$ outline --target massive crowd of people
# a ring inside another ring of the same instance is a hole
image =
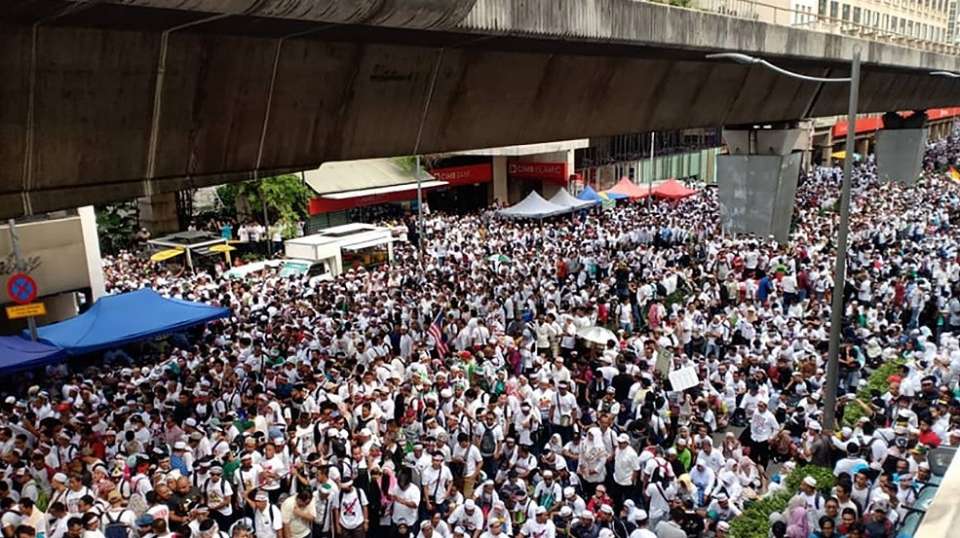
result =
[[[58,364],[3,401],[0,428],[0,525],[6,537],[85,538],[250,537],[266,538],[395,537],[665,538],[724,537],[745,506],[779,488],[798,465],[813,464],[833,470],[837,485],[824,496],[807,477],[785,512],[772,518],[769,533],[776,538],[891,538],[931,471],[925,454],[940,446],[960,446],[960,401],[956,396],[960,356],[960,268],[955,213],[960,205],[960,189],[941,174],[929,173],[913,187],[877,183],[870,160],[858,164],[854,187],[838,409],[842,427],[829,432],[821,424],[840,170],[819,168],[800,185],[791,243],[725,235],[718,229],[717,200],[711,189],[678,203],[638,203],[537,222],[501,220],[491,212],[453,216],[435,213],[425,221],[424,249],[401,247],[393,265],[351,270],[330,282],[312,282],[265,273],[234,281],[217,274],[168,271],[130,253],[106,260],[105,273],[111,294],[148,286],[167,296],[230,307],[232,317],[156,344],[117,350],[80,372]],[[867,378],[880,364],[896,360],[904,365],[880,390],[863,397]],[[954,163],[960,141],[952,139],[929,148],[928,165]],[[691,367],[697,384],[676,392],[665,373]],[[608,328],[614,338],[593,343],[580,338],[591,327]],[[855,406],[864,418],[847,425],[842,416]]]

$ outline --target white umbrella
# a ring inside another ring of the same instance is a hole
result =
[[[616,342],[618,339],[616,334],[610,330],[599,326],[594,326],[590,327],[585,327],[577,330],[577,336],[589,342],[602,345],[606,345],[608,341],[612,340]]]

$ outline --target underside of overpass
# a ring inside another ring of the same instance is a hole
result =
[[[844,113],[848,86],[795,81],[756,67],[703,60],[706,52],[741,50],[775,59],[780,65],[813,75],[845,76],[847,56],[858,43],[864,52],[861,112],[870,112],[950,106],[960,103],[960,80],[928,76],[931,70],[958,70],[958,58],[628,0],[311,0],[125,0],[105,1],[5,0],[0,9],[0,217],[16,216],[316,167],[324,161],[459,150],[644,131],[770,122]]]

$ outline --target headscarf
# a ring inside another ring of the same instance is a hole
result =
[[[808,538],[810,534],[809,523],[807,516],[807,510],[804,504],[805,501],[799,497],[794,497],[789,504],[787,511],[787,538]]]

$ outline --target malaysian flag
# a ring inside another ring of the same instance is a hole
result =
[[[439,357],[442,358],[448,353],[448,347],[444,340],[442,330],[443,312],[440,312],[428,328],[428,334],[435,340],[435,347]]]

